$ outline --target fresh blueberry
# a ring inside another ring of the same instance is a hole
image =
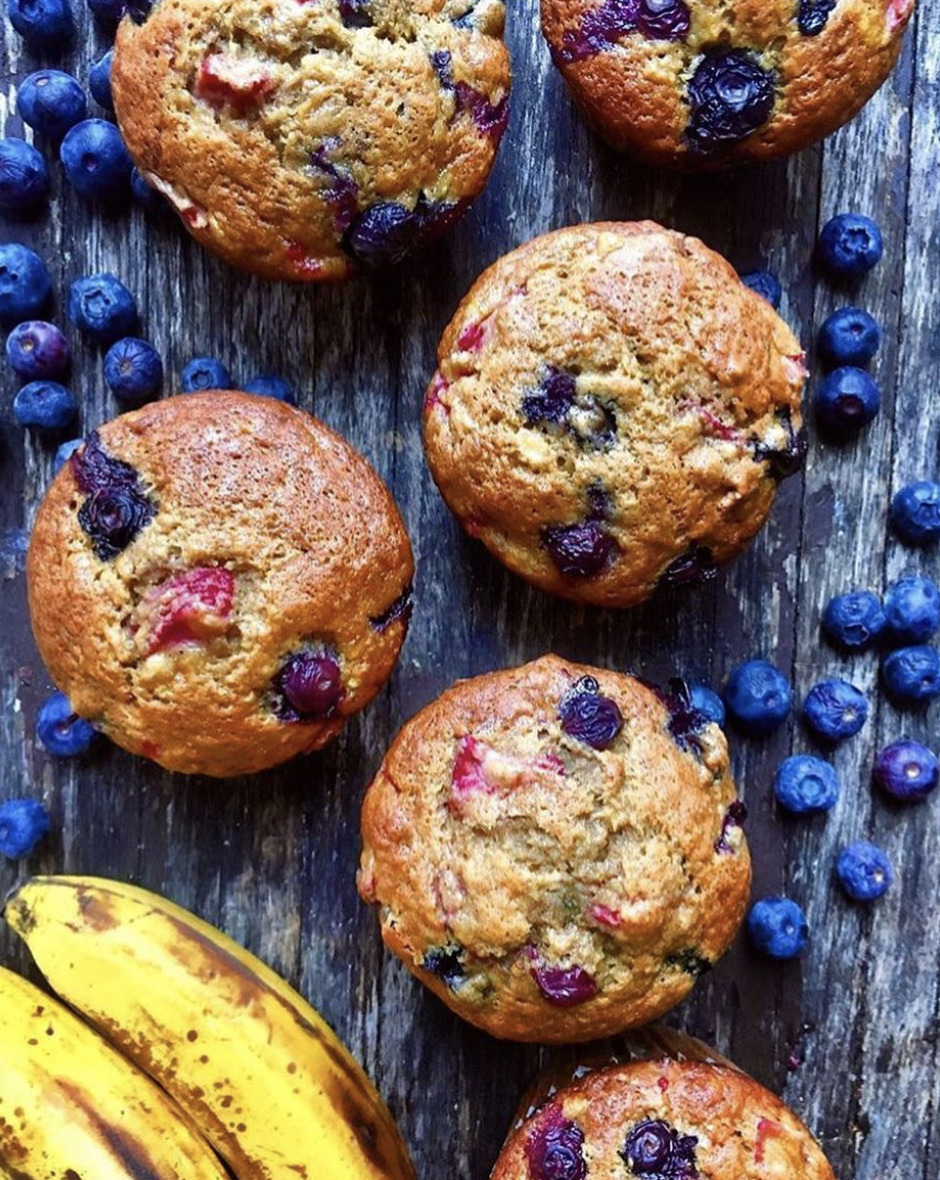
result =
[[[917,481],[902,488],[893,498],[890,510],[890,522],[901,540],[911,545],[928,545],[940,539],[940,483],[929,481]]]
[[[797,19],[800,31],[806,36],[816,36],[824,29],[830,15],[836,5],[837,0],[800,0]]]
[[[740,275],[743,284],[760,295],[775,309],[779,308],[782,298],[782,288],[780,282],[774,274],[766,270],[758,270]]]
[[[444,947],[433,947],[426,951],[421,964],[423,969],[441,979],[449,989],[454,990],[464,981],[465,975],[462,949],[458,946],[451,945]]]
[[[64,442],[59,445],[56,450],[53,459],[53,474],[57,474],[73,455],[84,443],[84,439],[80,438],[75,438]]]
[[[724,144],[740,141],[763,125],[771,114],[775,98],[775,78],[773,73],[765,69],[750,52],[742,50],[727,50],[706,54],[695,69],[688,88],[688,98],[691,110],[686,134],[694,148],[707,151]]]
[[[879,386],[865,370],[852,367],[841,367],[827,374],[822,380],[815,391],[814,404],[817,419],[823,428],[833,433],[853,433],[873,420],[880,408],[881,398]]]
[[[261,374],[248,381],[243,387],[244,391],[261,396],[272,398],[296,405],[296,394],[292,385],[285,379],[273,374]]]
[[[189,362],[181,372],[181,391],[187,393],[220,389],[224,390],[234,388],[229,371],[221,361],[210,357],[197,357]]]
[[[779,727],[789,714],[792,706],[792,691],[789,681],[776,667],[761,658],[744,662],[733,670],[728,679],[723,692],[724,703],[733,720],[746,732],[756,735],[764,735]]]
[[[559,706],[559,714],[563,731],[597,750],[603,750],[610,747],[622,729],[623,719],[616,702],[600,693],[597,680],[589,676],[577,681]]]
[[[820,354],[827,365],[863,367],[871,361],[879,349],[881,341],[881,330],[876,320],[867,311],[850,307],[837,310],[825,320],[818,334],[817,342]]]
[[[0,140],[0,209],[7,212],[24,212],[33,208],[48,195],[49,188],[49,176],[44,158],[37,149],[21,138],[9,137]]]
[[[820,261],[825,268],[837,275],[848,277],[859,277],[867,273],[878,263],[883,253],[883,239],[880,229],[874,221],[866,216],[852,213],[846,213],[835,216],[827,222],[820,233],[817,250]]]
[[[688,35],[691,23],[689,9],[684,0],[640,0],[636,21],[637,31],[648,39],[674,41],[682,40]]]
[[[885,612],[879,597],[871,591],[853,591],[833,597],[826,606],[822,618],[822,630],[834,645],[849,650],[863,650],[876,642],[886,626]]]
[[[155,212],[166,207],[165,199],[153,186],[148,183],[138,168],[134,167],[131,174],[131,190],[134,200],[146,211]]]
[[[709,721],[723,728],[725,723],[725,708],[720,696],[705,685],[694,684],[689,686],[689,695],[693,708]]]
[[[133,332],[138,327],[138,314],[134,297],[124,284],[112,274],[102,273],[80,278],[72,283],[69,290],[68,311],[69,317],[81,331],[103,344],[109,344]]]
[[[86,95],[80,84],[73,76],[61,71],[49,69],[29,74],[20,85],[17,92],[17,110],[24,122],[36,132],[58,141],[74,125],[86,117],[87,111]]]
[[[16,395],[13,404],[14,419],[22,426],[39,430],[59,430],[68,426],[76,416],[78,408],[77,401],[67,388],[55,381],[36,381],[23,386]]]
[[[882,849],[867,841],[859,841],[848,846],[840,853],[836,863],[836,875],[846,894],[854,900],[864,902],[872,901],[884,895],[893,882],[893,871],[890,861]]]
[[[824,741],[839,742],[858,733],[868,716],[868,702],[863,692],[848,682],[836,679],[819,682],[809,691],[804,702],[804,718],[814,733]]]
[[[89,74],[89,88],[92,96],[98,104],[113,113],[114,107],[111,84],[111,75],[113,56],[113,50],[109,50],[91,66]]]
[[[525,1147],[530,1180],[587,1180],[587,1166],[583,1156],[584,1135],[580,1127],[574,1122],[564,1118],[559,1111],[552,1111],[549,1117],[531,1135]]]
[[[48,270],[44,262],[35,252],[16,242],[0,243],[0,323],[9,326],[39,316],[49,303],[52,289]]]
[[[908,740],[899,740],[885,747],[876,757],[873,774],[876,783],[887,794],[900,802],[920,802],[929,796],[936,788],[940,779],[940,761],[931,750],[917,742]]]
[[[932,636],[940,625],[940,589],[932,580],[916,575],[906,575],[889,587],[885,595],[884,608],[887,627],[890,639],[909,644],[923,643]]]
[[[40,707],[37,714],[36,731],[38,739],[49,752],[57,756],[68,757],[79,755],[87,751],[96,735],[95,727],[75,713],[67,697],[61,692],[54,692]]]
[[[142,23],[148,14],[151,6],[151,0],[87,0],[88,6],[96,19],[107,25],[117,25],[124,16],[128,15],[138,23]]]
[[[835,769],[830,763],[809,755],[793,755],[783,760],[777,769],[774,780],[774,794],[779,805],[793,814],[808,814],[829,810],[837,801],[841,789]]]
[[[757,901],[752,907],[747,918],[747,931],[752,944],[757,951],[776,959],[790,959],[798,956],[804,950],[808,936],[808,923],[802,908],[792,900],[777,896],[770,896]]]
[[[91,493],[84,502],[78,512],[78,521],[82,530],[91,540],[93,550],[100,561],[107,561],[125,550],[154,516],[153,502],[135,485],[120,485],[101,487]],[[80,456],[76,455],[72,458],[73,463]]]
[[[59,378],[67,373],[70,365],[70,351],[68,343],[62,332],[54,325],[44,321],[26,321],[13,329],[7,338],[6,353],[8,362],[16,374],[27,381]]]
[[[68,178],[79,195],[88,200],[111,202],[120,201],[128,193],[132,166],[131,160],[116,125],[108,121],[94,118],[84,120],[70,129],[63,140],[60,149],[60,157]]]
[[[588,1001],[597,994],[597,985],[592,975],[585,969],[578,965],[567,967],[539,965],[533,968],[532,973],[540,992],[548,1002],[560,1007],[572,1007]]]
[[[48,833],[50,829],[49,815],[43,805],[37,800],[20,798],[9,800],[0,805],[0,854],[12,859],[19,859],[30,855],[38,844]]]
[[[635,1125],[627,1136],[623,1149],[619,1153],[632,1174],[645,1180],[668,1180],[697,1180],[699,1173],[697,1167],[695,1150],[699,1141],[696,1136],[683,1135],[663,1120],[647,1119]]]
[[[275,708],[282,719],[292,721],[310,720],[334,716],[343,694],[342,674],[337,654],[329,649],[320,651],[304,650],[290,655],[275,677],[275,685],[280,698]]]
[[[600,573],[611,561],[619,550],[616,542],[606,530],[602,523],[592,519],[580,523],[548,526],[543,530],[542,541],[560,573],[572,577],[589,577]]]
[[[899,703],[921,704],[926,703],[940,696],[940,654],[930,646],[915,645],[897,649],[884,657],[881,667],[882,677],[889,695]]]
[[[9,0],[8,13],[11,24],[29,45],[42,49],[61,49],[66,42],[70,40],[73,31],[72,14],[69,0]]]
[[[156,394],[162,385],[163,377],[163,365],[159,353],[148,342],[132,337],[125,337],[111,346],[105,356],[104,365],[104,378],[118,400],[139,403]]]

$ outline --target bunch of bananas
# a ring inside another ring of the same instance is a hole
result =
[[[22,978],[0,968],[0,1176],[33,1180],[224,1180],[413,1180],[414,1168],[389,1112],[361,1069],[315,1010],[265,965],[217,930],[159,896],[116,882],[91,878],[52,876],[31,879],[10,898],[5,918],[26,943],[52,988],[88,1021],[87,1025]]]

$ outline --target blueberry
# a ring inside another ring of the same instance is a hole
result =
[[[18,88],[16,104],[18,112],[25,123],[37,133],[59,141],[71,127],[86,117],[87,111],[86,95],[80,84],[73,76],[61,71],[49,69],[35,72],[26,77]]]
[[[779,308],[782,298],[782,288],[780,282],[774,274],[766,270],[758,270],[740,275],[743,284],[763,297],[775,310]]]
[[[112,203],[123,198],[129,190],[132,162],[118,130],[114,123],[95,118],[82,121],[70,129],[63,140],[60,149],[60,157],[68,178],[79,195],[85,199]]]
[[[370,616],[369,622],[373,629],[380,632],[384,630],[397,620],[402,619],[406,628],[409,624],[413,608],[413,587],[409,584],[404,590],[390,605],[387,609],[377,616]]]
[[[932,636],[940,625],[940,590],[932,580],[916,575],[906,575],[889,587],[885,595],[884,606],[887,627],[890,638],[903,643],[923,643]]]
[[[91,541],[93,550],[100,560],[106,561],[116,556],[129,546],[146,525],[152,520],[154,511],[151,501],[136,486],[118,485],[111,487],[101,487],[91,493],[84,502],[78,512],[79,525]]]
[[[768,462],[770,475],[777,480],[785,479],[797,473],[803,466],[808,448],[807,438],[805,428],[795,429],[789,410],[777,411],[776,417],[786,431],[787,441],[782,448],[777,444],[771,445],[761,440],[756,440],[752,443],[755,462]]]
[[[69,425],[76,416],[78,408],[76,400],[67,388],[55,381],[35,381],[24,386],[17,392],[13,405],[14,418],[21,426],[34,428],[38,430],[60,430]]]
[[[820,233],[817,249],[819,259],[825,268],[837,275],[848,277],[860,277],[872,269],[882,257],[883,241],[880,229],[874,221],[866,216],[852,213],[846,213],[835,216],[827,222]]]
[[[744,662],[732,671],[724,688],[723,697],[725,705],[733,720],[746,732],[758,735],[767,734],[780,726],[789,714],[792,704],[792,690],[789,682],[782,672],[765,660],[755,659]]]
[[[181,372],[181,391],[187,393],[220,389],[224,390],[234,388],[229,371],[221,361],[210,357],[197,357],[189,362]]]
[[[917,481],[902,488],[893,498],[890,510],[890,522],[901,540],[912,545],[928,545],[940,539],[940,483],[929,481]]]
[[[667,965],[678,968],[694,978],[698,978],[704,975],[712,969],[713,964],[698,951],[693,948],[687,948],[677,953],[668,955],[665,960]]]
[[[68,343],[62,332],[54,325],[44,321],[26,321],[13,329],[7,338],[6,347],[7,361],[17,375],[28,381],[47,378],[55,379],[67,374],[70,364],[70,351]]]
[[[709,721],[723,727],[725,723],[725,708],[720,696],[705,685],[698,684],[689,685],[689,694],[692,706],[695,710]]]
[[[668,587],[698,585],[710,581],[717,575],[718,567],[710,550],[705,546],[694,544],[672,561],[660,576],[658,583],[659,587]]]
[[[80,438],[75,438],[64,442],[59,445],[56,450],[53,459],[53,474],[57,474],[68,461],[71,457],[84,443],[84,439]]]
[[[927,646],[908,646],[893,651],[883,659],[881,667],[882,676],[887,692],[899,703],[919,704],[928,702],[940,695],[940,656],[934,648]]]
[[[0,243],[0,323],[11,326],[24,320],[32,319],[41,314],[50,301],[52,288],[48,269],[43,261],[35,252],[16,242]]]
[[[97,20],[109,25],[116,25],[126,14],[138,23],[142,23],[148,14],[151,6],[151,0],[87,0],[88,6]]]
[[[721,144],[740,141],[763,125],[771,114],[775,98],[775,78],[773,73],[763,68],[752,54],[742,49],[708,53],[699,63],[689,83],[688,96],[691,112],[686,134],[694,148],[707,151]]]
[[[421,965],[423,969],[441,979],[449,989],[454,990],[464,981],[465,975],[462,950],[459,946],[431,947],[424,955]]]
[[[863,369],[851,367],[841,367],[827,374],[817,387],[814,398],[814,405],[817,419],[823,428],[833,433],[853,433],[871,421],[879,412],[881,399],[879,387],[872,377]]]
[[[886,626],[885,614],[880,598],[871,591],[852,591],[832,598],[826,606],[822,618],[822,629],[831,642],[837,646],[849,650],[863,650],[877,641]]]
[[[601,523],[595,520],[588,520],[580,523],[548,526],[542,531],[542,540],[559,572],[569,577],[589,577],[600,573],[611,561],[618,551],[617,544]]]
[[[563,731],[599,751],[610,747],[622,729],[623,721],[621,713],[615,701],[601,694],[597,680],[588,676],[577,681],[559,706],[559,715]]]
[[[830,763],[809,755],[793,755],[783,760],[777,769],[774,780],[774,794],[779,805],[793,814],[808,814],[829,810],[837,801],[841,789],[835,769]]]
[[[548,1002],[560,1007],[572,1007],[588,1001],[597,994],[597,985],[592,975],[581,966],[576,965],[571,967],[558,967],[538,966],[533,969],[532,973],[540,992]]]
[[[546,1125],[539,1126],[531,1135],[526,1146],[528,1169],[531,1180],[587,1180],[587,1166],[583,1156],[584,1135],[580,1127],[573,1121],[563,1118],[559,1110],[557,1115],[553,1112]]]
[[[21,138],[9,137],[0,140],[0,209],[7,212],[23,212],[31,209],[48,195],[49,188],[49,178],[45,160],[38,150]]]
[[[557,64],[567,64],[581,60],[612,48],[622,36],[635,30],[642,0],[604,0],[598,7],[588,9],[584,14],[579,29],[565,31],[562,49],[552,52]]]
[[[48,814],[43,805],[35,799],[10,799],[0,805],[0,854],[12,859],[18,859],[30,855],[36,846],[50,831],[50,822]]]
[[[873,774],[876,783],[883,791],[899,802],[920,802],[929,796],[936,788],[940,779],[940,760],[926,747],[914,741],[900,740],[885,747],[876,757]]]
[[[162,385],[163,377],[163,365],[159,354],[148,342],[132,337],[125,337],[111,346],[105,356],[104,365],[105,380],[116,397],[123,401],[138,403],[156,394]]]
[[[800,31],[806,36],[816,36],[824,29],[830,15],[836,6],[837,0],[800,0],[797,19]]]
[[[98,104],[113,113],[114,109],[111,82],[111,75],[113,56],[113,50],[109,50],[91,66],[89,73],[89,88],[92,96]]]
[[[868,714],[868,702],[863,692],[846,681],[836,679],[819,682],[809,691],[804,702],[804,716],[808,725],[819,738],[831,742],[838,742],[856,734],[863,726]]]
[[[428,202],[422,195],[412,210],[398,202],[380,202],[372,205],[355,218],[343,236],[343,244],[358,262],[367,267],[384,267],[398,263],[413,251],[427,244],[442,233],[463,211],[464,203]]]
[[[284,378],[271,374],[262,374],[253,378],[244,385],[244,391],[258,395],[272,398],[296,405],[296,394],[292,385]]]
[[[632,1174],[642,1178],[662,1178],[670,1180],[694,1180],[699,1176],[695,1151],[698,1141],[696,1136],[682,1135],[673,1127],[660,1119],[647,1119],[635,1125],[628,1134],[623,1148],[619,1153]]]
[[[68,311],[69,317],[81,331],[100,343],[109,344],[133,332],[138,327],[138,314],[134,297],[124,284],[112,274],[102,273],[80,278],[72,283],[69,290]]]
[[[522,411],[528,426],[543,423],[562,423],[566,420],[574,402],[576,387],[576,381],[573,375],[555,367],[550,367],[537,388],[526,392],[522,400]]]
[[[87,751],[95,737],[97,732],[93,726],[74,712],[68,698],[61,692],[54,692],[38,709],[36,724],[36,734],[43,746],[53,755],[67,757],[79,755]]]
[[[370,10],[370,0],[339,0],[340,17],[345,27],[354,28],[363,28],[372,26],[373,22]]]
[[[804,950],[808,936],[808,925],[805,914],[798,904],[784,897],[770,896],[755,902],[747,916],[747,931],[753,946],[762,953],[776,959],[788,959],[796,957]]]
[[[109,490],[115,487],[128,487],[140,490],[140,482],[136,471],[133,466],[108,454],[102,445],[99,433],[95,430],[88,437],[83,448],[76,453],[71,465],[78,487],[87,494],[100,490]]]
[[[885,894],[893,882],[893,869],[887,856],[878,846],[866,841],[859,841],[848,846],[840,853],[836,863],[836,875],[847,895],[854,900],[866,902],[879,898]]]
[[[275,685],[280,697],[276,710],[283,720],[296,721],[317,719],[334,716],[343,694],[342,674],[338,658],[334,651],[326,649],[321,651],[303,650],[289,656],[275,677]]]
[[[867,311],[850,307],[838,310],[827,318],[819,331],[817,341],[820,354],[826,363],[833,366],[848,366],[863,367],[871,361],[879,349],[881,341],[881,330],[876,320]]]
[[[68,0],[9,0],[8,13],[11,24],[29,45],[42,49],[60,49],[71,37],[73,29],[71,8]]]
[[[715,851],[719,853],[731,853],[735,852],[735,847],[728,839],[729,830],[733,828],[742,828],[747,818],[748,812],[745,804],[740,800],[734,800],[729,805],[723,817],[720,833],[714,844]]]
[[[636,18],[636,28],[639,33],[652,40],[678,41],[684,39],[688,34],[691,25],[689,9],[684,0],[641,0]]]
[[[162,195],[146,181],[138,168],[134,167],[131,174],[131,190],[134,200],[146,210],[152,212],[166,208],[166,203]]]

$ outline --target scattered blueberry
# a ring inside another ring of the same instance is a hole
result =
[[[880,390],[876,382],[865,370],[852,367],[841,367],[827,374],[817,386],[814,397],[814,405],[817,419],[823,428],[834,433],[854,432],[870,422],[878,413],[881,401]]]
[[[550,1112],[549,1118],[532,1133],[526,1145],[526,1152],[529,1174],[532,1180],[587,1180],[587,1166],[583,1156],[584,1135],[580,1127],[574,1122],[563,1117],[561,1110]]]
[[[275,686],[282,699],[278,702],[277,711],[284,720],[303,721],[334,716],[343,694],[342,673],[337,655],[331,650],[303,650],[289,656],[275,677]]]
[[[6,801],[0,805],[0,854],[12,859],[19,859],[29,855],[50,830],[50,822],[48,814],[43,805],[37,800],[20,798]]]
[[[904,542],[913,545],[928,545],[940,539],[940,484],[930,481],[917,481],[902,488],[893,498],[890,510],[890,521],[895,531]]]
[[[849,650],[862,650],[874,644],[882,633],[886,624],[885,613],[880,598],[871,591],[853,591],[833,597],[826,606],[822,618],[822,628],[827,637],[836,646]]]
[[[90,723],[76,715],[67,697],[62,692],[54,692],[40,707],[37,714],[36,731],[39,741],[53,755],[67,757],[79,755],[87,751],[96,735],[96,730]]]
[[[743,284],[760,295],[775,309],[779,309],[782,298],[782,288],[780,282],[774,274],[766,270],[757,270],[740,275]]]
[[[601,522],[592,519],[580,523],[548,526],[543,531],[541,540],[561,574],[572,577],[588,577],[598,574],[611,562],[618,550],[616,542]]]
[[[75,438],[64,442],[59,445],[56,450],[53,459],[53,474],[57,474],[64,465],[68,462],[71,457],[84,443],[84,439],[80,438]]]
[[[181,372],[181,391],[185,393],[234,388],[229,371],[221,361],[210,357],[197,357],[189,362]]]
[[[570,967],[550,967],[541,965],[533,968],[532,973],[539,990],[546,1000],[559,1007],[569,1007],[578,1005],[592,999],[597,993],[597,986],[593,977],[586,969],[577,965]]]
[[[837,310],[825,320],[818,334],[817,342],[820,354],[826,363],[832,366],[846,366],[863,367],[871,361],[879,349],[881,341],[881,330],[876,320],[867,311],[850,307]]]
[[[71,127],[87,116],[87,102],[85,93],[79,82],[73,76],[61,71],[49,69],[35,72],[27,76],[18,87],[16,104],[18,112],[25,123],[37,133],[59,141]]]
[[[806,36],[817,36],[824,28],[828,21],[829,16],[836,6],[837,0],[800,0],[797,20],[800,31]]]
[[[80,278],[72,283],[69,290],[68,311],[69,317],[79,329],[100,343],[109,344],[133,332],[138,327],[138,314],[134,297],[124,284],[112,274],[102,273]]]
[[[836,875],[845,892],[853,900],[867,902],[879,898],[885,894],[893,882],[893,870],[887,855],[878,846],[866,841],[860,841],[847,846],[840,854],[836,863]]]
[[[647,1119],[635,1125],[628,1135],[623,1148],[619,1153],[632,1174],[645,1180],[660,1178],[671,1180],[697,1180],[698,1174],[695,1150],[699,1140],[695,1136],[683,1135],[663,1120]]]
[[[9,212],[24,212],[33,208],[48,195],[49,188],[49,178],[45,160],[38,150],[24,140],[16,137],[0,138],[0,209]]]
[[[603,750],[610,747],[622,729],[623,719],[616,702],[600,693],[597,679],[587,676],[577,681],[559,706],[559,714],[563,731],[597,750]]]
[[[104,365],[104,378],[117,399],[134,403],[141,402],[159,392],[163,379],[163,365],[159,353],[148,342],[132,337],[125,337],[111,346],[105,356]]]
[[[449,946],[445,947],[433,947],[426,951],[421,964],[424,969],[439,978],[452,990],[456,989],[463,981],[465,977],[462,952],[460,946]]]
[[[808,755],[793,755],[783,760],[777,770],[774,780],[774,794],[779,805],[789,812],[800,815],[826,811],[832,808],[838,799],[840,788],[838,777],[834,767],[824,760]]]
[[[916,704],[926,703],[940,696],[940,654],[930,646],[914,645],[897,649],[884,657],[881,667],[883,681],[888,692],[897,702]]]
[[[11,24],[29,45],[42,49],[60,49],[72,36],[72,14],[69,0],[9,0],[8,13]]]
[[[89,88],[92,96],[98,104],[113,113],[114,107],[111,85],[111,73],[113,57],[113,50],[109,50],[91,66],[89,74]]]
[[[834,679],[820,682],[809,691],[804,702],[804,716],[808,725],[819,738],[831,742],[838,742],[854,735],[860,731],[868,715],[868,702],[863,692],[853,685],[843,680]]]
[[[10,333],[6,342],[6,354],[8,362],[16,374],[25,380],[29,381],[47,378],[55,379],[67,374],[70,364],[70,351],[68,343],[62,332],[54,325],[44,321],[27,321],[16,326]]]
[[[9,326],[38,316],[47,306],[51,297],[51,280],[45,263],[35,252],[16,242],[0,243],[0,323]]]
[[[689,685],[689,695],[693,708],[709,721],[723,727],[725,723],[725,708],[720,696],[708,687],[700,684]]]
[[[884,792],[901,802],[920,802],[929,796],[936,788],[940,779],[940,761],[932,751],[918,742],[907,740],[899,740],[885,747],[876,758],[873,772],[875,781]]]
[[[931,580],[918,575],[906,575],[889,587],[885,595],[884,608],[888,633],[892,640],[910,644],[922,643],[929,639],[940,626],[940,588]]]
[[[746,137],[766,122],[773,108],[775,97],[775,75],[763,67],[751,53],[743,50],[726,50],[706,54],[695,69],[688,88],[688,95],[691,111],[686,134],[694,148],[707,151],[726,143],[734,143]]]
[[[86,199],[107,202],[119,201],[125,196],[129,188],[132,163],[117,127],[109,121],[94,118],[84,120],[70,129],[63,140],[60,149],[60,158],[70,181],[78,194]]]
[[[293,386],[284,378],[271,374],[261,374],[248,381],[243,387],[244,391],[258,395],[272,398],[296,405],[296,396]]]
[[[16,395],[13,404],[14,419],[22,426],[39,430],[59,430],[68,426],[76,416],[78,409],[77,401],[67,388],[55,381],[34,381],[22,387]]]
[[[780,726],[789,714],[792,706],[792,690],[789,682],[782,672],[765,660],[755,659],[744,662],[732,671],[724,688],[723,697],[726,708],[735,722],[746,732],[758,735],[767,734]]]
[[[808,936],[808,924],[802,908],[792,900],[777,896],[770,896],[757,901],[752,907],[747,918],[747,932],[754,948],[764,954],[776,959],[790,959],[798,956],[804,950]]]
[[[852,213],[836,215],[826,223],[820,234],[818,242],[818,255],[821,262],[827,269],[838,275],[848,277],[860,277],[872,269],[882,257],[883,243],[881,231],[875,222],[866,216]]]
[[[138,168],[134,167],[131,174],[131,190],[133,197],[145,210],[154,211],[165,207],[165,201],[161,194],[151,185],[145,179]]]

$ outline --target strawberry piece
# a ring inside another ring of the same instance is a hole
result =
[[[248,59],[238,59],[217,52],[204,59],[199,70],[195,90],[197,96],[216,108],[229,107],[235,115],[243,115],[260,105],[262,101],[272,93],[276,84],[267,69],[259,62]]]
[[[145,635],[144,646],[147,654],[190,643],[199,643],[225,633],[229,627],[234,597],[234,578],[229,570],[218,567],[198,567],[173,576],[151,590],[142,601],[138,613],[138,625]]]

